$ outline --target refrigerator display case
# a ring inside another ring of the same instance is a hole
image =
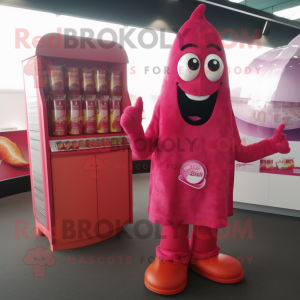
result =
[[[128,138],[123,131],[97,134],[65,136],[52,136],[49,127],[51,123],[44,87],[46,64],[50,62],[54,65],[96,67],[122,71],[121,83],[121,114],[127,106],[131,105],[127,88],[127,67],[128,59],[125,50],[117,43],[77,37],[71,37],[58,34],[47,34],[38,41],[35,56],[23,61],[24,75],[24,85],[28,130],[30,169],[32,194],[33,212],[35,218],[37,234],[46,236],[49,240],[51,251],[75,248],[99,242],[114,236],[122,230],[124,225],[132,222],[132,157]],[[68,142],[83,143],[76,149],[62,149],[57,146]],[[109,143],[100,143],[104,139]]]

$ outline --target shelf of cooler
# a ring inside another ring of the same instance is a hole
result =
[[[79,151],[88,150],[88,151],[97,149],[112,148],[129,147],[129,140],[128,136],[124,135],[114,135],[110,136],[106,136],[104,137],[96,136],[98,137],[92,136],[92,138],[85,138],[87,137],[81,138],[76,138],[61,140],[63,139],[51,140],[49,141],[51,152],[60,152]],[[79,142],[77,141],[97,140],[103,138],[108,138],[112,139],[118,137],[125,138],[128,142],[123,144],[118,144],[104,145],[98,146],[88,147],[83,147],[76,149],[72,149],[72,148],[67,150],[63,149],[59,150],[57,147],[57,143],[64,141],[68,141],[72,142],[74,141]]]
[[[127,136],[127,134],[123,132],[114,132],[110,133],[100,133],[92,134],[74,135],[56,136],[49,136],[49,141],[54,140],[72,140],[87,139],[91,139],[107,137],[120,136]]]

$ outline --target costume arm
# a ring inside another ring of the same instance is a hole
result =
[[[134,156],[139,159],[145,159],[149,157],[154,151],[156,147],[159,133],[159,102],[157,102],[152,119],[145,134],[143,128],[141,124],[142,120],[143,104],[142,99],[140,96],[136,101],[135,106],[127,107],[124,112],[121,118],[121,124],[123,128],[128,135],[130,140],[131,146],[132,151]]]
[[[282,133],[283,129],[285,128],[285,124],[280,124],[276,130],[275,130],[274,134],[271,138],[265,139],[261,141],[247,146],[243,146],[236,126],[235,117],[233,117],[234,126],[235,146],[235,159],[240,162],[246,163],[255,161],[267,156],[274,154],[278,152],[285,154],[290,152],[289,144],[287,140],[286,135]]]

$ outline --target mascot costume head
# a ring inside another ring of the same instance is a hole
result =
[[[218,33],[214,27],[206,20],[204,15],[205,5],[200,5],[194,12],[186,23],[182,27],[179,31],[173,45],[168,62],[169,72],[165,77],[162,93],[170,100],[165,103],[171,111],[175,113],[179,120],[178,112],[186,124],[194,126],[204,125],[209,121],[214,124],[209,124],[210,127],[217,124],[221,128],[220,120],[231,120],[231,106],[227,70],[227,66],[225,54],[222,42]],[[191,129],[193,128],[180,121],[180,125]],[[222,98],[222,101],[217,100]]]

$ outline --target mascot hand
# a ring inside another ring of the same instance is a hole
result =
[[[281,123],[275,131],[273,137],[270,138],[270,139],[273,144],[273,145],[279,153],[286,154],[290,152],[290,150],[289,143],[288,143],[286,135],[281,132],[285,129],[285,124]]]
[[[121,125],[127,134],[130,135],[136,134],[142,131],[143,133],[143,129],[141,124],[142,120],[143,104],[142,98],[140,96],[136,101],[135,105],[133,106],[127,107],[121,117]]]

